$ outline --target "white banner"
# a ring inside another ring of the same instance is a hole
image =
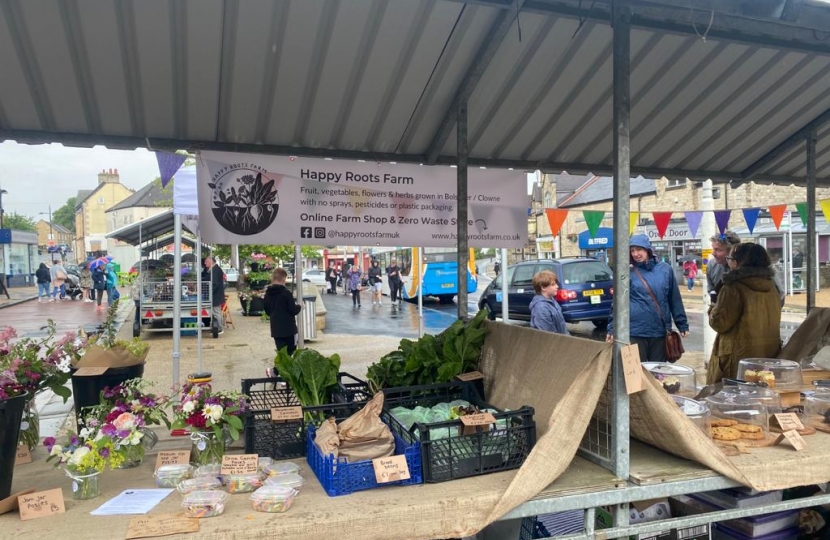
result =
[[[215,244],[287,244],[291,242],[315,245],[456,246],[456,169],[448,166],[422,166],[410,164],[366,163],[354,161],[212,152],[202,152],[197,160],[200,231],[204,241]],[[468,239],[470,247],[523,247],[527,241],[527,210],[529,203],[525,172],[471,168],[469,172],[468,203]]]

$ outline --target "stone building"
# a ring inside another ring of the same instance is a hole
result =
[[[38,238],[38,245],[41,252],[46,253],[49,247],[56,247],[65,246],[70,250],[74,245],[74,236],[72,232],[59,224],[41,219],[36,225],[36,229]]]
[[[75,217],[75,256],[79,262],[85,261],[87,257],[105,255],[108,248],[106,235],[109,230],[106,211],[134,193],[134,191],[120,183],[120,177],[117,169],[108,169],[98,174],[98,185],[92,190],[80,190],[76,196]]]

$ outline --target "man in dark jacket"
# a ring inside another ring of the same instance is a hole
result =
[[[296,315],[300,313],[301,307],[295,300],[285,286],[287,272],[282,268],[276,268],[272,274],[272,282],[266,290],[264,301],[265,309],[270,318],[271,335],[274,339],[277,351],[285,347],[289,356],[296,350],[296,335],[298,330],[296,322]]]
[[[38,302],[41,303],[43,298],[49,298],[49,289],[51,281],[51,276],[50,271],[46,264],[41,262],[36,272],[36,276],[38,287]]]
[[[390,261],[390,265],[386,267],[385,271],[387,276],[390,290],[390,297],[393,307],[397,300],[399,306],[402,300],[401,287],[402,281],[400,275],[400,270],[394,258]]]
[[[224,273],[219,265],[215,263],[214,257],[207,257],[205,260],[205,268],[208,270],[211,287],[212,303],[211,316],[212,314],[212,325],[218,329],[218,333],[222,334],[224,330],[224,316],[222,312],[222,306],[225,302],[224,285]]]

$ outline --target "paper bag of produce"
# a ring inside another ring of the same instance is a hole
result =
[[[387,425],[382,422],[380,418],[384,399],[383,393],[378,393],[366,405],[362,410],[340,423],[339,428],[340,443],[339,450],[339,456],[345,458],[350,462],[374,459],[393,455],[395,448],[394,437]]]
[[[333,455],[336,459],[338,456],[340,442],[335,419],[330,417],[317,429],[314,442],[324,456]]]
[[[121,368],[143,364],[148,353],[145,349],[140,357],[129,351],[126,347],[121,346],[117,346],[110,348],[103,348],[97,345],[90,345],[84,355],[72,366],[77,368],[88,367],[98,367]]]

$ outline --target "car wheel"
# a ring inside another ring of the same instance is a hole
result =
[[[487,316],[488,320],[492,321],[496,321],[497,314],[492,308],[489,303],[485,303],[483,307],[483,309],[487,309]]]
[[[454,295],[439,295],[438,297],[440,305],[441,304],[449,304],[453,303]]]
[[[592,320],[592,322],[596,328],[601,329],[603,329],[607,328],[609,322],[608,319],[594,319],[596,320]]]

